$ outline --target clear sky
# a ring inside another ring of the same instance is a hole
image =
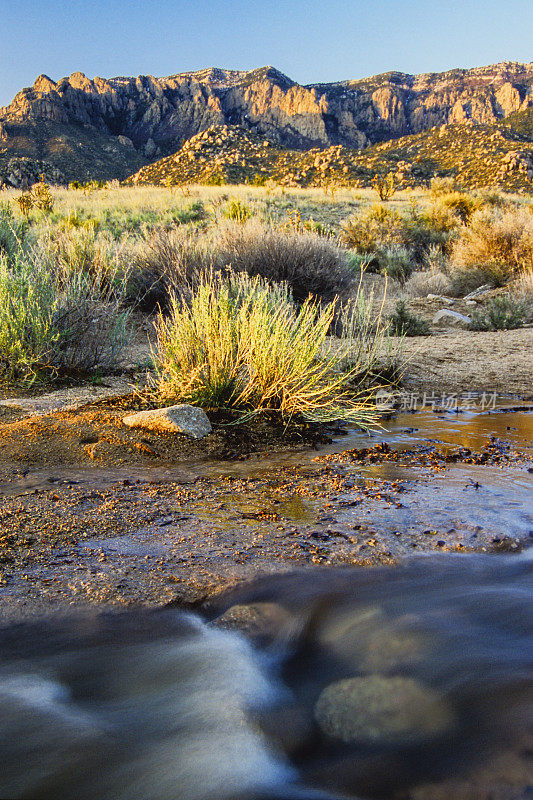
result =
[[[0,105],[7,104],[21,87],[31,85],[40,72],[56,79],[79,70],[91,77],[146,74],[160,76],[211,66],[246,69],[270,63],[301,83],[359,78],[393,69],[415,73],[484,65],[504,60],[533,61],[533,0],[290,0],[115,0],[0,0]]]

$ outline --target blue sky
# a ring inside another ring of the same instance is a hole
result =
[[[503,60],[533,61],[533,0],[309,0],[268,0],[262,3],[251,0],[143,0],[0,0],[1,37],[0,58],[0,105],[6,104],[21,87],[30,85],[40,72],[56,79],[78,70],[92,76],[152,74],[160,76],[210,66],[246,69],[270,63],[301,83],[357,78],[394,69],[416,73],[482,65]]]

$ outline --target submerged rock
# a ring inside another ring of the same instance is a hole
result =
[[[161,433],[181,433],[193,438],[200,439],[212,432],[212,428],[208,418],[204,411],[200,408],[185,404],[180,404],[164,408],[138,412],[124,417],[123,422],[127,427],[140,428]]]
[[[244,605],[234,605],[227,609],[221,616],[214,620],[212,624],[223,628],[237,630],[251,637],[276,637],[284,630],[288,630],[294,622],[293,616],[281,606],[276,603],[259,602],[254,604]]]
[[[453,723],[453,712],[445,701],[431,689],[410,678],[372,675],[342,680],[331,684],[324,689],[315,705],[315,718],[324,734],[344,742],[356,742],[364,744],[409,744],[432,739],[445,733]]]

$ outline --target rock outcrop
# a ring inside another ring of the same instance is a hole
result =
[[[212,69],[178,74],[163,78],[148,76],[88,79],[81,71],[56,81],[41,74],[31,87],[22,89],[8,106],[0,108],[0,161],[3,157],[36,157],[39,162],[46,160],[65,173],[65,160],[71,150],[75,154],[79,131],[91,136],[96,153],[88,166],[75,161],[76,174],[67,166],[67,178],[83,178],[92,170],[92,177],[125,177],[145,162],[176,152],[184,141],[211,127],[237,124],[282,146],[297,149],[326,148],[338,145],[358,149],[390,139],[422,132],[437,125],[468,122],[490,124],[533,106],[533,64],[505,62],[487,67],[414,76],[395,71],[362,80],[301,86],[270,66],[250,71]],[[60,147],[46,148],[49,138],[60,138]],[[113,158],[106,154],[114,147],[118,148]]]

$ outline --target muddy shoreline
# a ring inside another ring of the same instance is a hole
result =
[[[124,463],[57,457],[52,446],[35,450],[40,459],[3,462],[0,490],[0,619],[6,620],[45,614],[70,606],[97,605],[114,608],[171,604],[195,608],[226,590],[258,576],[317,566],[373,566],[397,564],[416,555],[438,552],[517,552],[532,541],[533,517],[526,509],[533,485],[531,439],[533,412],[509,408],[482,414],[405,414],[389,418],[386,429],[368,436],[356,431],[334,436],[313,430],[309,440],[299,431],[296,441],[281,444],[272,437],[270,451],[235,453],[232,459],[215,459],[216,447],[208,459],[192,451],[179,463],[158,464],[134,450]],[[89,445],[80,444],[80,416],[103,412],[92,409],[17,422],[5,425],[1,453],[6,451],[6,427],[70,425],[78,438],[62,434],[68,452],[84,452]]]

